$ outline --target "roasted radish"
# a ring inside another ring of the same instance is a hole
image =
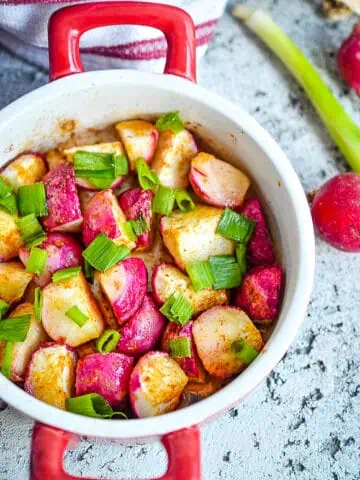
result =
[[[14,258],[18,255],[18,251],[23,242],[21,235],[16,224],[17,217],[9,214],[1,209],[0,211],[0,262],[10,260]]]
[[[95,274],[92,282],[89,286],[94,297],[99,307],[105,322],[109,328],[117,330],[119,326],[118,321],[114,314],[112,307],[104,292],[103,291],[99,282],[99,275]]]
[[[27,185],[40,181],[47,171],[43,155],[36,153],[21,154],[16,158],[3,169],[0,176],[10,185],[16,193],[20,186]]]
[[[0,299],[10,304],[17,302],[21,299],[28,285],[35,276],[31,273],[26,272],[24,267],[21,262],[13,261],[14,262],[0,263]]]

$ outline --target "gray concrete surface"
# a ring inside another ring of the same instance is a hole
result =
[[[315,287],[303,328],[287,354],[268,379],[237,407],[202,429],[204,479],[247,480],[279,479],[320,480],[360,480],[360,319],[359,256],[340,253],[317,240],[317,269]],[[210,48],[199,69],[199,83],[236,103],[242,104],[275,138],[285,150],[299,175],[306,191],[316,188],[327,178],[346,168],[341,157],[301,90],[280,65],[257,41],[226,14],[220,22]],[[340,24],[327,22],[317,14],[318,0],[249,0],[248,5],[259,5],[272,13],[274,17],[294,38],[319,69],[349,112],[360,122],[360,101],[338,78],[334,57],[342,39],[349,30],[354,18]],[[67,468],[73,473],[104,478],[152,478],[165,470],[165,455],[161,445],[123,446],[112,443],[102,444],[84,439],[76,450],[68,453],[66,459]],[[0,402],[0,480],[22,480],[28,478],[29,442],[33,423],[23,418],[14,410]],[[0,50],[0,107],[46,82],[45,73]]]

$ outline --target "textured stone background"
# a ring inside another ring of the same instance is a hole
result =
[[[338,253],[317,240],[317,269],[314,293],[302,330],[286,356],[267,380],[239,406],[202,430],[204,479],[249,480],[272,479],[327,480],[360,479],[360,325],[359,256]],[[220,22],[210,48],[199,69],[199,83],[236,103],[242,104],[276,139],[288,155],[307,191],[317,188],[325,179],[346,168],[341,157],[301,90],[277,60],[227,14]],[[354,20],[337,23],[326,22],[317,12],[319,0],[249,0],[248,4],[266,9],[292,36],[319,69],[349,112],[360,124],[360,101],[338,78],[335,62],[335,53]],[[113,444],[101,445],[85,439],[76,451],[68,453],[66,463],[72,473],[105,478],[120,478],[153,477],[165,471],[165,455],[160,445],[124,446]],[[33,422],[24,419],[12,409],[0,402],[0,480],[22,480],[28,477],[29,442]],[[38,87],[48,81],[45,73],[0,50],[0,108],[26,92]]]

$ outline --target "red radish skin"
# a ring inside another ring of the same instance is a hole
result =
[[[120,196],[119,201],[120,207],[124,212],[128,220],[133,220],[137,219],[141,216],[146,220],[150,230],[144,233],[137,238],[136,245],[137,250],[143,250],[151,246],[152,209],[151,208],[153,193],[149,190],[143,190],[139,187],[134,189],[130,189],[126,191]]]
[[[278,314],[280,302],[280,293],[282,282],[282,269],[276,265],[271,267],[258,267],[251,270],[245,275],[242,285],[235,290],[234,304],[245,311],[249,315],[252,320],[260,322],[268,322],[274,320]]]
[[[141,306],[137,311],[127,322],[121,330],[121,335],[119,343],[117,345],[117,351],[124,354],[132,356],[139,356],[151,350],[158,342],[166,325],[166,319],[161,313],[150,295],[146,294],[143,302]]]
[[[123,407],[125,398],[128,394],[130,377],[132,371],[134,358],[118,353],[106,353],[108,354],[95,353],[80,358],[77,365],[76,378],[76,396],[79,396],[91,393],[96,393],[102,395],[109,403],[113,409],[119,409]]]
[[[360,23],[357,23],[354,27],[352,32],[348,38],[343,43],[338,53],[337,60],[339,70],[342,76],[349,85],[357,91],[357,93],[360,93]]]
[[[345,252],[360,252],[360,174],[354,173],[344,173],[336,176],[325,183],[316,194],[313,200],[311,209],[313,221],[318,234],[327,242],[334,247]]]
[[[242,210],[242,214],[249,219],[255,221],[256,225],[252,236],[247,247],[247,259],[250,264],[254,266],[270,265],[274,263],[275,259],[275,253],[270,238],[269,232],[266,224],[265,219],[260,203],[257,199],[250,199],[246,201]]]
[[[69,235],[58,233],[50,233],[47,238],[38,248],[46,250],[48,254],[44,271],[41,275],[34,276],[34,280],[39,287],[44,287],[51,282],[52,276],[55,272],[62,269],[81,265],[83,260],[82,255],[82,247],[74,238]],[[24,246],[19,249],[19,258],[26,267],[30,254],[30,250]]]
[[[67,232],[78,232],[81,228],[83,219],[80,207],[80,203],[75,183],[74,171],[72,165],[62,164],[52,170],[43,177],[46,193],[48,210],[49,214],[41,219],[45,228],[50,231]]]

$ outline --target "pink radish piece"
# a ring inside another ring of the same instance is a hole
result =
[[[193,326],[193,322],[191,321],[183,327],[175,323],[169,322],[162,336],[162,350],[169,353],[169,341],[181,338],[185,338],[189,340],[191,353],[191,357],[179,358],[174,358],[179,364],[186,374],[191,382],[195,382],[204,383],[206,375],[196,352],[192,330]]]
[[[127,246],[131,249],[135,247],[135,242],[129,239],[124,229],[124,225],[126,218],[112,190],[105,190],[95,194],[88,203],[84,213],[84,220],[82,236],[84,244],[87,246],[101,233],[105,234],[117,244],[123,244]]]
[[[188,381],[187,377],[179,365],[164,352],[152,351],[140,358],[131,375],[130,382],[130,397],[132,409],[135,415],[140,418],[150,417],[166,413],[175,410],[179,403],[182,392]]]
[[[128,220],[134,220],[143,217],[146,221],[150,229],[150,230],[144,233],[137,238],[136,243],[137,250],[143,250],[149,248],[151,244],[152,211],[151,206],[153,194],[150,190],[143,190],[140,188],[126,190],[119,198],[119,203]]]
[[[138,356],[150,351],[158,342],[165,327],[166,321],[165,317],[160,312],[158,308],[149,294],[145,294],[143,303],[134,315],[132,316],[121,330],[121,337],[116,350],[127,355]]]
[[[48,209],[49,215],[42,218],[42,222],[45,228],[50,231],[67,232],[76,232],[80,231],[83,219],[80,207],[80,203],[76,188],[75,181],[74,171],[72,166],[67,164],[61,164],[45,175],[43,181],[45,185]]]
[[[57,271],[66,268],[81,265],[83,260],[82,255],[82,247],[74,238],[69,235],[58,233],[50,233],[47,238],[38,248],[45,250],[48,254],[44,271],[40,276],[35,276],[34,280],[40,287],[44,287],[51,282],[52,275]],[[30,250],[24,246],[19,249],[19,256],[24,265],[26,266],[30,255]]]
[[[357,23],[354,27],[352,32],[348,38],[343,43],[338,53],[337,59],[339,71],[348,84],[360,94],[360,27],[360,23]]]
[[[61,409],[65,409],[66,400],[74,395],[75,385],[75,373],[77,358],[75,351],[70,347],[66,345],[60,345],[56,343],[50,342],[39,347],[33,354],[27,369],[24,387],[26,392],[44,402]]]
[[[266,224],[265,219],[260,203],[257,199],[250,199],[246,201],[242,210],[242,214],[249,219],[256,222],[255,228],[247,247],[247,259],[249,263],[255,266],[270,265],[275,261],[275,253],[270,238],[269,232]]]
[[[12,161],[2,170],[0,175],[12,188],[16,193],[20,186],[33,184],[34,183],[40,181],[47,171],[43,155],[38,153],[29,153],[25,154],[21,154]]]
[[[141,120],[131,120],[129,121],[123,121],[116,124],[115,127],[116,131],[120,138],[125,148],[127,156],[129,160],[129,164],[131,171],[135,170],[135,160],[140,157],[144,158],[145,162],[150,163],[152,160],[157,144],[159,135],[155,125],[149,122]]]
[[[241,287],[237,288],[235,292],[235,298],[234,302],[236,306],[242,308],[254,321],[265,322],[272,321],[277,317],[280,305],[280,293],[282,281],[282,271],[281,267],[275,266],[270,267],[258,267],[249,271],[245,276]]]
[[[119,409],[123,407],[124,402],[129,390],[129,382],[134,360],[133,358],[119,353],[109,353],[105,354],[95,353],[83,357],[78,361],[76,375],[76,396],[79,396],[90,393],[96,393],[102,395],[114,409]]]
[[[234,208],[239,207],[243,202],[248,189],[250,186],[250,181],[248,177],[238,169],[228,163],[218,159],[214,156],[200,151],[191,161],[190,182],[195,192],[205,203],[216,206]]]
[[[194,321],[193,328],[193,334],[198,354],[206,370],[215,377],[224,378],[230,377],[239,373],[246,366],[242,360],[236,356],[231,347],[232,343],[240,339],[244,340],[259,352],[263,346],[263,341],[260,333],[245,312],[237,308],[228,306],[215,307],[203,313]]]
[[[135,258],[127,258],[105,272],[106,273],[97,272],[96,275],[101,286],[111,305],[120,325],[122,325],[134,315],[143,303],[147,288],[147,273],[145,265],[141,259]]]
[[[17,216],[9,214],[1,209],[0,212],[0,263],[12,259],[18,256],[18,251],[23,242],[21,235],[16,224]]]
[[[317,231],[322,238],[335,248],[348,252],[360,252],[360,174],[354,173],[344,173],[336,176],[325,183],[320,189],[315,196],[312,203],[312,213],[313,221]]]
[[[13,262],[0,263],[0,298],[7,303],[12,304],[18,302],[22,298],[27,287],[33,278],[34,274],[26,272],[22,263],[17,261],[11,261]]]

